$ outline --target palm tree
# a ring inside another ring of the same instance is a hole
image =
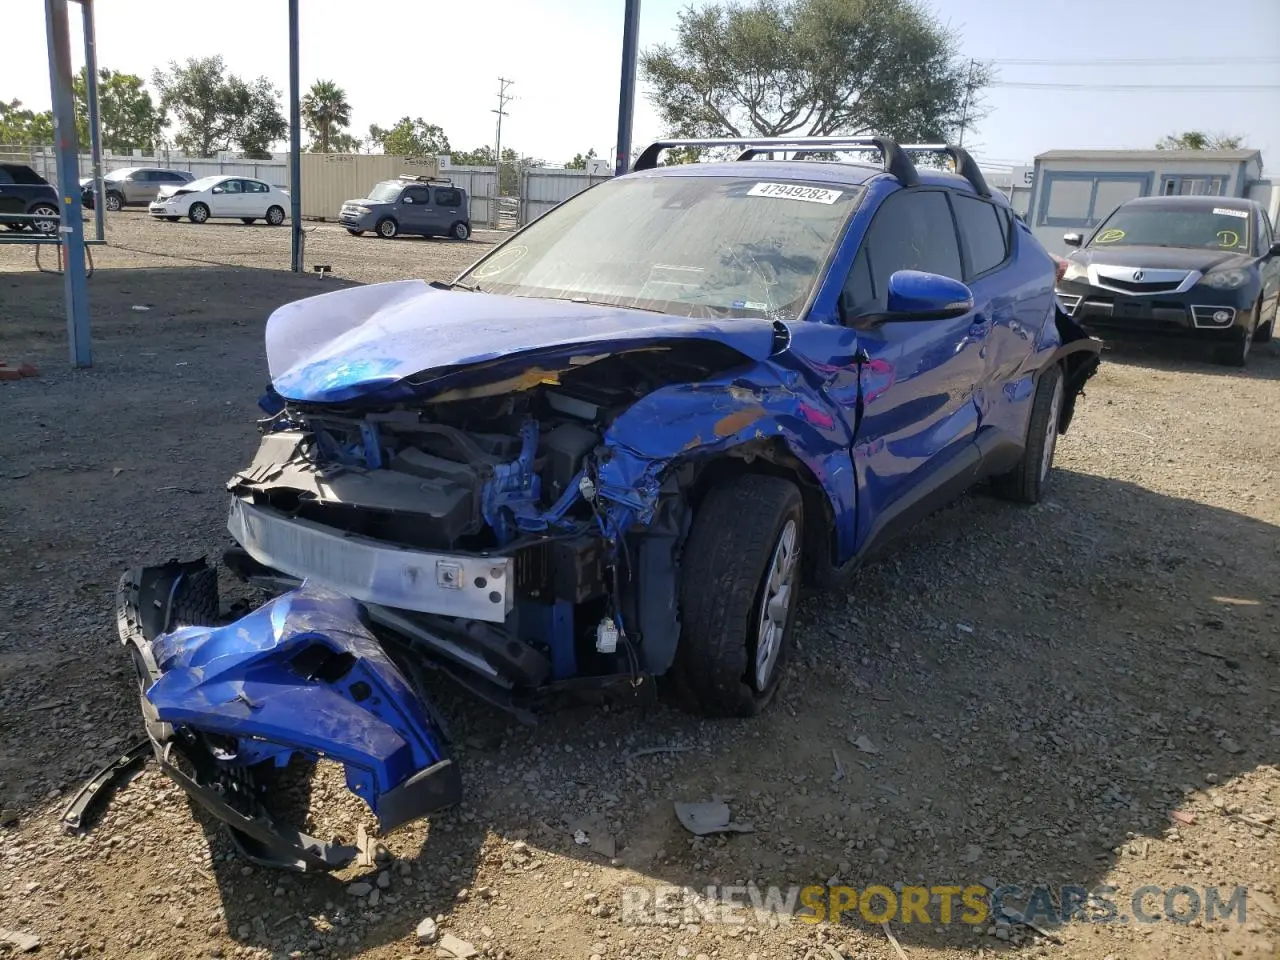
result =
[[[314,138],[320,152],[329,153],[330,140],[339,134],[350,122],[351,107],[346,98],[345,92],[331,80],[317,80],[312,85],[308,93],[301,98],[300,107],[306,126]]]

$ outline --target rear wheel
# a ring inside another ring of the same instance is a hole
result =
[[[1041,500],[1053,461],[1065,392],[1062,370],[1056,363],[1044,371],[1040,376],[1032,404],[1022,458],[1009,472],[992,477],[992,488],[997,495],[1013,501],[1034,504]]]
[[[376,226],[376,231],[379,236],[385,239],[390,239],[396,237],[399,231],[397,222],[393,219],[388,217],[379,221]]]
[[[282,224],[285,218],[285,213],[282,207],[276,206],[271,206],[266,213],[266,221],[273,226],[278,226]]]
[[[210,214],[209,208],[203,203],[194,203],[189,209],[188,217],[192,223],[201,224],[205,223],[208,219]]]
[[[453,225],[450,232],[453,238],[460,241],[464,241],[468,239],[470,235],[470,229],[467,223],[459,222]]]
[[[37,219],[28,221],[36,232],[44,234],[53,234],[57,232],[60,216],[58,209],[52,205],[41,203],[31,209],[30,214]]]
[[[800,490],[787,479],[763,475],[742,475],[714,488],[703,500],[694,519],[681,564],[680,603],[682,630],[675,667],[677,685],[693,709],[714,716],[751,716],[760,712],[775,695],[787,662],[800,581],[800,564],[804,517]]]

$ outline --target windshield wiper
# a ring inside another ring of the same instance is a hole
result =
[[[592,299],[580,296],[562,296],[560,297],[538,297],[541,299],[570,302],[620,309],[631,309],[646,312],[650,312],[662,314],[666,312],[660,309],[643,307],[635,305],[626,305],[618,303]]]
[[[449,290],[459,289],[468,292],[483,292],[478,284],[468,286],[462,283],[447,283],[440,281],[431,281],[428,285],[436,289]]]

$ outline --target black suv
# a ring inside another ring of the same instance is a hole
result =
[[[1266,210],[1254,200],[1197,196],[1158,196],[1133,199],[1117,207],[1086,240],[1079,234],[1065,234],[1064,242],[1079,249],[1071,253],[1056,289],[1063,306],[1086,330],[1104,332],[1111,336],[1174,336],[1211,344],[1216,361],[1237,366],[1246,365],[1252,344],[1271,340],[1280,306],[1280,244],[1275,240]]]
[[[27,228],[42,233],[52,234],[57,232],[60,216],[57,190],[26,164],[0,163],[0,223],[15,231]]]

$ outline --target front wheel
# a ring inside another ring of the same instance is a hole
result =
[[[174,223],[178,222],[181,218],[178,216],[165,216],[164,219],[169,222]]]
[[[1231,342],[1218,348],[1213,357],[1218,364],[1241,368],[1247,365],[1256,333],[1260,326],[1261,308],[1260,300],[1254,310],[1247,329],[1233,331],[1235,335]]]
[[[779,477],[750,474],[737,477],[709,491],[697,510],[683,555],[679,591],[682,629],[675,667],[676,683],[693,709],[711,716],[754,716],[775,696],[789,656],[794,615],[799,593],[804,515],[800,491],[792,482]]]
[[[377,223],[376,227],[376,231],[379,237],[386,239],[390,239],[396,237],[399,231],[397,222],[391,218],[384,218]]]
[[[104,202],[104,206],[107,211],[115,212],[121,210],[124,205],[124,199],[122,195],[114,192],[108,192],[105,197]]]
[[[248,217],[242,217],[241,220],[245,225],[250,225],[256,222],[256,218]]]
[[[463,241],[467,240],[470,235],[470,230],[469,225],[463,222],[458,222],[453,225],[450,232],[452,237],[456,240]]]
[[[194,203],[189,209],[188,218],[192,223],[201,224],[205,223],[208,219],[210,214],[209,208],[203,203]]]
[[[1280,318],[1280,298],[1278,298],[1277,306],[1270,320],[1265,324],[1257,326],[1253,335],[1253,341],[1256,343],[1265,343],[1270,342],[1273,336],[1277,318]]]
[[[266,221],[273,226],[278,226],[282,224],[285,218],[285,213],[282,207],[276,206],[271,206],[266,213]]]
[[[1029,504],[1038,503],[1042,498],[1054,457],[1065,391],[1062,369],[1056,364],[1044,370],[1038,381],[1032,404],[1022,458],[1009,472],[992,477],[992,487],[995,493],[1003,498]]]

